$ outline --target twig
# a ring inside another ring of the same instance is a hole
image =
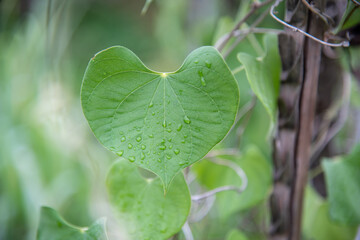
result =
[[[294,153],[294,167],[295,173],[293,179],[290,198],[290,235],[289,239],[294,240],[298,240],[300,239],[302,215],[303,209],[304,193],[307,182],[308,172],[310,160],[311,143],[313,126],[314,122],[317,93],[321,59],[321,51],[322,45],[318,42],[305,39],[304,57],[304,61],[302,83],[299,101],[298,123],[296,133],[296,139]],[[309,24],[309,32],[320,37],[323,35],[324,28],[320,22],[313,19],[310,13]]]
[[[302,33],[302,34],[311,39],[324,45],[332,47],[349,47],[350,45],[349,41],[344,41],[340,43],[331,43],[327,42],[315,37],[312,35],[292,25],[287,23],[276,16],[274,12],[275,6],[276,8],[281,1],[282,3],[282,0],[277,0],[271,7],[270,13],[273,18],[280,23],[285,26],[292,29],[293,31]]]
[[[307,0],[302,0],[302,3],[312,12],[316,15],[319,16],[328,26],[329,20],[332,21],[333,24],[335,22],[328,16],[320,12],[320,10],[309,4]]]
[[[209,191],[202,194],[192,196],[191,199],[193,201],[199,201],[213,196],[220,192],[227,191],[238,191],[240,193],[242,192],[240,188],[236,186],[222,186]]]
[[[242,36],[240,35],[247,35],[251,33],[261,33],[259,34],[266,33],[278,34],[284,31],[279,29],[261,28],[250,28],[246,29],[239,29],[235,31],[233,37],[239,38],[238,37]],[[230,34],[231,33],[229,33],[228,33],[224,35],[217,41],[220,42],[224,41]],[[217,42],[215,45],[216,46]]]
[[[218,51],[222,51],[225,46],[234,35],[234,32],[239,29],[241,25],[247,21],[256,11],[258,9],[269,4],[275,0],[268,0],[264,2],[256,2],[251,5],[251,8],[249,12],[239,21],[228,35],[224,38],[222,38],[215,43],[215,48],[219,49],[218,50]]]
[[[234,170],[241,179],[241,185],[240,187],[236,186],[225,186],[219,187],[207,192],[203,193],[204,194],[195,195],[191,197],[192,201],[198,201],[212,196],[219,192],[232,190],[230,191],[236,191],[239,193],[243,192],[246,188],[248,183],[248,180],[246,175],[242,168],[235,163],[231,161],[223,159],[212,158],[209,160],[217,164],[222,165],[229,167]]]
[[[141,14],[141,15],[145,15],[149,7],[153,1],[154,0],[146,0],[146,1],[142,9]]]
[[[190,216],[189,222],[197,222],[201,220],[208,214],[212,207],[215,201],[216,197],[214,194],[213,196],[205,199],[205,202],[200,209],[196,212],[196,216],[195,214]]]
[[[194,237],[193,237],[191,229],[188,223],[188,221],[186,221],[182,228],[182,230],[184,234],[186,240],[194,240]]]
[[[268,11],[264,11],[251,25],[249,29],[251,29],[250,30],[247,34],[241,35],[236,39],[236,40],[229,48],[225,53],[224,55],[223,55],[225,59],[235,48],[241,41],[251,33],[251,30],[261,23],[264,18],[268,15]]]
[[[360,6],[360,3],[358,1],[354,0],[351,1],[355,4],[355,5]]]

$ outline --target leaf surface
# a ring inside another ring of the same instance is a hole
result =
[[[72,225],[65,221],[54,209],[47,207],[42,207],[40,221],[37,234],[37,240],[62,240],[66,239],[77,240],[108,240],[106,233],[105,226],[105,219],[100,219],[93,224],[89,227],[83,227],[83,228]]]
[[[280,57],[278,51],[277,36],[272,34],[264,36],[264,43],[266,51],[266,55],[260,59],[245,53],[239,53],[238,58],[245,68],[247,78],[252,89],[255,94],[260,100],[264,106],[270,116],[272,121],[274,122],[276,118],[277,106],[277,100],[279,92],[280,80],[281,64]]]
[[[360,146],[358,146],[352,153],[347,156],[337,158],[333,160],[327,159],[322,163],[325,175],[327,190],[329,195],[330,215],[333,219],[344,224],[351,224],[356,225],[360,224],[360,152]]]
[[[135,239],[167,239],[179,231],[185,222],[190,210],[191,200],[188,188],[182,173],[179,173],[174,179],[174,183],[172,187],[166,195],[164,195],[161,180],[157,177],[153,179],[147,179],[142,176],[136,166],[123,159],[113,165],[107,177],[107,188],[110,201],[115,208],[120,218],[128,225],[129,233]]]
[[[117,46],[101,51],[90,61],[84,76],[81,94],[82,108],[92,130],[97,138],[105,147],[141,167],[150,170],[159,176],[163,182],[166,191],[175,175],[182,169],[201,159],[213,146],[223,139],[233,124],[237,111],[239,99],[239,93],[236,81],[220,54],[212,47],[202,47],[192,52],[176,72],[168,73],[161,73],[150,70],[139,60],[136,55],[126,48]]]

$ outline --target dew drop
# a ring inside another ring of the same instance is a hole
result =
[[[206,86],[206,82],[203,76],[201,76],[200,79],[202,86]]]
[[[181,143],[185,143],[185,140],[182,140]]]
[[[149,138],[154,138],[154,136],[155,135],[151,134],[150,133]]]
[[[167,132],[169,132],[169,133],[173,131],[169,128],[168,130],[167,128]]]
[[[161,150],[165,150],[166,148],[166,146],[162,145],[158,148]]]
[[[141,149],[144,150],[146,149],[146,146],[145,145],[141,145]]]
[[[141,160],[144,160],[145,159],[145,155],[142,151],[141,153]]]
[[[153,105],[153,102],[150,102],[149,107],[149,108],[153,107],[154,103]]]
[[[155,116],[155,112],[152,112],[152,116]]]
[[[187,163],[184,161],[180,161],[179,164],[181,166],[185,165]]]
[[[207,68],[211,68],[211,64],[212,65],[209,61],[205,61],[205,64]]]
[[[185,114],[184,118],[184,122],[187,124],[190,124],[191,122],[191,121]]]
[[[121,150],[117,152],[117,155],[121,157],[122,155],[123,157],[124,152],[125,151]]]
[[[181,131],[182,127],[182,124],[179,124],[177,128],[177,131]]]
[[[124,135],[121,139],[121,143],[122,142],[126,141],[126,137]]]
[[[157,161],[160,163],[163,161],[159,158]]]
[[[180,150],[179,149],[175,149],[174,152],[177,156],[180,152]]]
[[[130,156],[129,159],[130,162],[134,162],[135,161],[135,157],[134,156]]]
[[[172,142],[172,138],[169,138],[168,141],[171,142]]]
[[[166,153],[166,158],[169,159],[173,158],[170,156],[172,155],[167,154]]]
[[[173,147],[173,145],[171,145],[170,144],[169,149],[172,149]]]
[[[133,146],[130,142],[128,145],[129,150],[130,148],[131,150]]]
[[[198,58],[197,60],[196,58],[194,61],[195,64],[198,64],[199,62]]]
[[[136,138],[136,141],[139,142],[143,139],[141,138],[140,136]]]
[[[184,138],[187,138],[188,136],[189,135],[184,135]]]
[[[162,124],[163,127],[165,128],[167,125],[165,119]]]

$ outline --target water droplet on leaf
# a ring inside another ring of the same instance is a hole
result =
[[[133,146],[130,142],[128,145],[129,150],[130,148],[131,150]]]
[[[190,124],[191,122],[191,121],[185,114],[184,118],[184,122],[187,124]]]
[[[125,151],[121,150],[117,152],[117,155],[121,157],[122,155],[123,157],[124,152]]]
[[[130,162],[134,162],[135,161],[135,157],[134,156],[130,156],[129,159]]]
[[[122,142],[126,141],[126,137],[124,135],[121,139],[121,143]]]
[[[180,152],[180,150],[179,149],[175,149],[174,152],[177,156]]]
[[[136,138],[136,141],[139,142],[143,139],[141,138],[140,136]]]
[[[209,61],[205,61],[205,64],[207,68],[211,68],[211,64],[212,65]]]

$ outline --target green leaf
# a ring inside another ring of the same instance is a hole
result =
[[[248,238],[242,233],[238,230],[236,229],[234,229],[227,235],[226,240],[247,240]]]
[[[360,146],[358,146],[350,155],[336,158],[337,159],[323,161],[322,165],[325,172],[326,184],[329,197],[330,209],[330,216],[335,220],[342,223],[355,225],[360,223],[360,151]]]
[[[54,209],[47,207],[42,207],[40,221],[37,234],[37,240],[62,240],[66,239],[77,240],[108,240],[106,233],[105,226],[105,219],[100,219],[93,224],[89,227],[77,227],[68,223],[62,218],[59,215]]]
[[[329,209],[329,205],[327,201],[323,200],[311,187],[307,187],[305,194],[305,199],[303,213],[303,234],[306,238],[304,239],[319,240],[353,240],[355,237],[357,229],[356,227],[350,227],[342,225],[336,223],[331,220],[328,213]]]
[[[264,106],[270,116],[271,120],[274,122],[276,118],[277,106],[277,100],[279,92],[280,79],[281,65],[280,57],[278,51],[277,35],[268,34],[264,38],[264,43],[266,51],[266,55],[260,59],[245,53],[238,53],[238,60],[242,63],[245,68],[247,78],[254,93],[260,100]]]
[[[129,49],[117,46],[104,50],[91,59],[84,76],[81,94],[82,105],[84,113],[94,134],[105,147],[143,168],[150,170],[160,177],[166,191],[177,172],[204,157],[213,146],[223,139],[233,124],[238,107],[239,93],[236,81],[220,54],[212,47],[202,47],[194,51],[188,56],[179,70],[171,73],[160,73],[149,70]]]
[[[136,239],[167,239],[179,231],[185,222],[190,210],[191,200],[188,188],[182,173],[179,173],[174,179],[172,187],[166,195],[164,195],[161,181],[158,177],[151,179],[144,178],[140,173],[137,167],[123,159],[113,165],[107,177],[107,188],[110,201],[113,205],[124,223],[128,224],[129,233]]]
[[[268,197],[271,189],[272,175],[271,165],[264,157],[257,148],[253,146],[245,150],[243,156],[237,156],[223,155],[218,157],[236,162],[243,170],[246,174],[248,181],[247,188],[241,193],[229,191],[218,193],[216,198],[217,204],[221,218],[225,219],[231,214],[240,211],[248,209],[258,204]],[[234,170],[228,167],[219,165],[209,161],[202,161],[193,166],[193,169],[200,183],[211,189],[222,186],[231,185],[241,186],[241,180]]]

